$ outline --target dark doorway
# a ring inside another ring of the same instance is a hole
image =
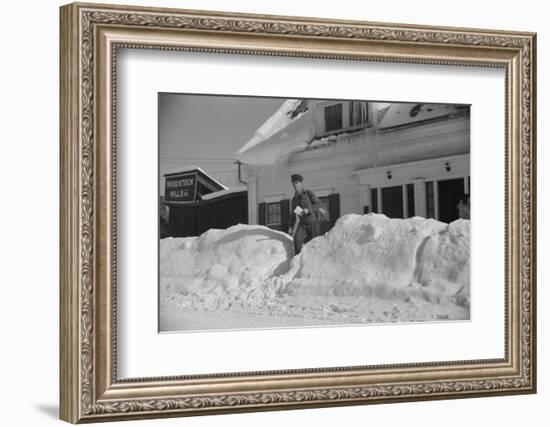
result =
[[[459,178],[457,179],[453,179],[438,181],[439,209],[439,221],[450,223],[458,218],[458,212],[457,205],[459,204],[460,198],[464,192],[464,178]]]
[[[382,188],[382,213],[391,218],[404,218],[403,197],[403,186],[395,186],[391,187]]]

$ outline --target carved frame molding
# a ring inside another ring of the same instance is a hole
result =
[[[535,34],[343,21],[83,4],[72,4],[61,8],[61,267],[61,419],[72,422],[93,421],[320,406],[491,395],[505,393],[533,393],[536,387],[535,292],[536,200],[535,165]],[[114,138],[116,126],[116,49],[121,47],[324,58],[495,67],[505,67],[507,75],[506,166],[506,338],[504,359],[369,367],[357,367],[164,378],[146,378],[118,382],[116,376],[116,232],[116,155]],[[299,386],[285,386],[291,380]]]

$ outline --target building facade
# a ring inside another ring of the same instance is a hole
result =
[[[211,228],[224,229],[240,223],[248,224],[247,193],[246,187],[229,188],[219,182],[200,168],[194,166],[181,169],[175,172],[165,174],[165,189],[162,204],[168,208],[168,219],[166,224],[166,213],[159,212],[161,228],[160,233],[161,238],[166,237],[182,237],[197,236]]]
[[[284,155],[269,164],[256,164],[254,157],[239,152],[236,157],[243,163],[244,178],[248,185],[248,222],[263,224],[275,229],[287,230],[289,219],[289,201],[294,193],[289,179],[291,174],[298,173],[304,177],[303,187],[312,190],[320,197],[331,217],[322,226],[324,231],[328,230],[341,215],[352,213],[360,214],[374,212],[397,218],[420,216],[450,222],[458,218],[457,204],[470,189],[470,121],[469,106],[459,105],[399,103],[375,103],[360,101],[299,101],[285,108],[286,120],[279,129],[270,121],[270,131],[263,140],[256,137],[254,149],[259,150],[278,144],[284,148]],[[293,133],[298,136],[293,141]]]

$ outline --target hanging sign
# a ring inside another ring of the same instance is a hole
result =
[[[195,200],[196,196],[195,192],[196,188],[196,173],[191,174],[187,174],[168,176],[166,177],[165,190],[165,202],[191,202]]]

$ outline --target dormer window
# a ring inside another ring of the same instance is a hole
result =
[[[342,103],[335,104],[325,107],[324,111],[325,115],[325,132],[330,132],[344,128],[343,126]]]

